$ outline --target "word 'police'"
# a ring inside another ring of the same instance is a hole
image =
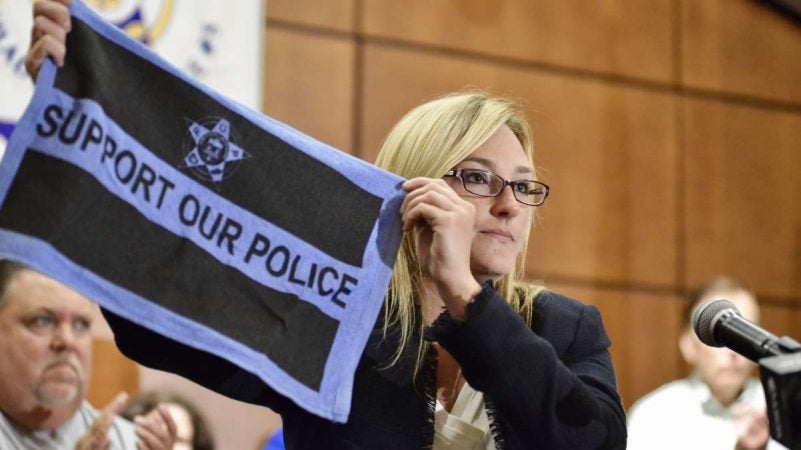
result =
[[[276,277],[282,277],[287,276],[287,281],[295,284],[312,288],[316,288],[318,295],[325,297],[331,295],[331,301],[344,309],[346,304],[340,296],[350,294],[352,290],[358,283],[357,279],[346,273],[340,274],[335,268],[328,266],[318,267],[317,263],[304,263],[300,255],[293,255],[287,247],[282,245],[277,245],[271,248],[271,242],[269,238],[257,232],[246,253],[244,261],[248,264],[253,256],[264,257],[264,266],[267,272]]]

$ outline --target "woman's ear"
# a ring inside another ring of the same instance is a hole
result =
[[[698,339],[692,334],[693,332],[691,329],[687,328],[681,335],[679,339],[679,349],[683,358],[688,365],[694,366],[697,359],[697,349],[695,339]]]

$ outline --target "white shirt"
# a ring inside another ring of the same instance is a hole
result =
[[[669,383],[650,393],[635,403],[628,413],[628,450],[673,450],[677,449],[734,450],[739,434],[732,417],[732,406],[739,404],[747,404],[760,408],[765,408],[765,399],[761,384],[755,379],[748,380],[741,394],[729,408],[723,407],[712,395],[707,385],[696,376]],[[767,450],[778,450],[786,448],[771,439],[767,446]]]
[[[61,426],[53,430],[29,431],[10,421],[4,414],[0,411],[0,450],[72,450],[79,439],[85,434],[99,414],[88,402],[84,401],[81,406],[71,418]],[[136,439],[133,424],[121,418],[116,418],[109,430],[109,435],[111,442],[110,450],[136,450]]]
[[[437,401],[434,424],[434,439],[433,450],[495,450],[494,441],[490,431],[489,420],[487,416],[482,393],[474,390],[468,384],[464,383],[450,413]]]

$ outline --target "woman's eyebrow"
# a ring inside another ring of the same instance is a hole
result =
[[[487,168],[492,171],[498,170],[495,164],[492,160],[486,158],[474,157],[468,157],[463,160],[463,162],[474,162],[479,164]],[[527,166],[518,166],[514,168],[514,173],[519,174],[532,174],[533,172],[531,168]]]

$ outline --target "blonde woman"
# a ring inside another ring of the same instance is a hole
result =
[[[510,102],[480,93],[459,93],[426,103],[409,112],[389,133],[376,164],[409,179],[403,186],[408,193],[400,208],[405,234],[382,315],[360,361],[355,377],[350,418],[342,425],[314,416],[268,388],[259,379],[221,359],[150,333],[137,325],[108,314],[122,350],[144,364],[185,375],[230,397],[269,406],[282,415],[286,447],[292,449],[496,449],[623,449],[626,442],[625,420],[608,349],[610,344],[597,309],[521,281],[527,244],[536,208],[546,200],[549,188],[538,180],[533,166],[531,133],[524,119]],[[34,77],[46,55],[60,63],[64,56],[64,37],[69,28],[69,17],[62,2],[37,2],[33,44],[27,59],[27,68]]]

